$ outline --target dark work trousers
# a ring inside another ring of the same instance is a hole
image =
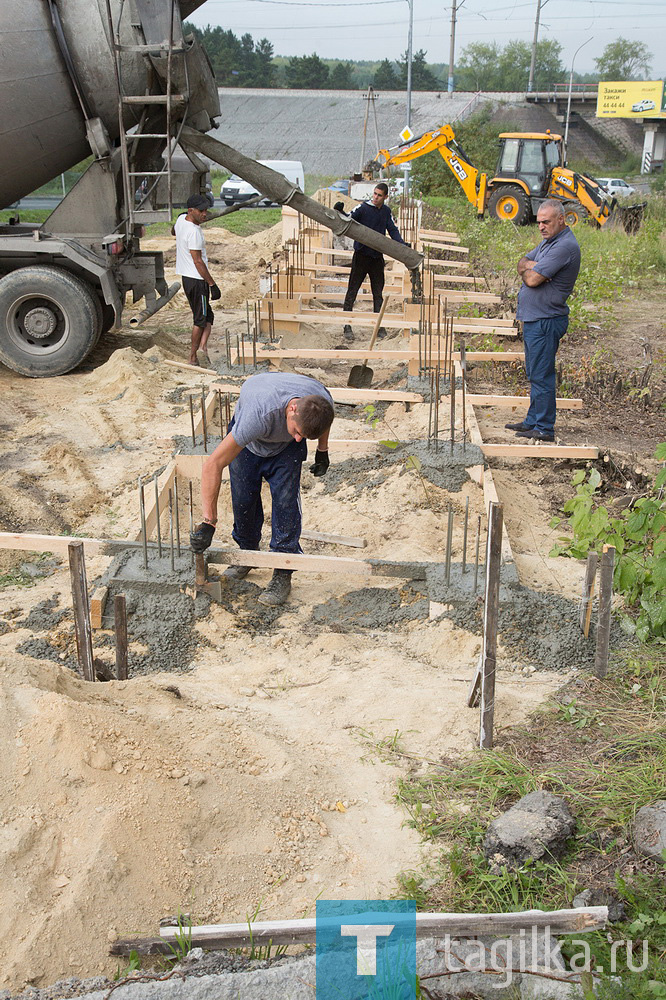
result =
[[[384,271],[385,263],[383,257],[371,257],[356,249],[353,255],[348,284],[343,306],[343,311],[352,311],[358,292],[366,276],[369,276],[373,298],[373,311],[379,312],[382,305],[384,282]]]
[[[568,325],[568,315],[563,315],[524,323],[523,328],[526,373],[530,383],[530,404],[524,423],[526,428],[535,428],[539,431],[549,433],[554,431],[556,415],[556,373],[555,360],[560,341],[566,332]]]
[[[272,533],[270,547],[272,551],[298,553],[302,552],[299,541],[302,527],[300,492],[301,467],[307,456],[307,441],[298,442],[294,440],[275,456],[262,458],[244,448],[230,465],[231,492],[234,521],[232,537],[242,549],[258,550],[260,544],[264,515],[261,497],[262,480],[266,480],[270,487],[272,502]]]

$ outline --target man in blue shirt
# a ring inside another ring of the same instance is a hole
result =
[[[380,252],[355,240],[350,276],[342,310],[351,312],[359,290],[366,276],[369,276],[373,298],[373,308],[375,312],[381,311],[384,283],[384,258]],[[379,181],[374,190],[371,203],[365,202],[359,205],[350,215],[354,220],[383,235],[387,234],[399,243],[405,244],[393,219],[390,208],[385,203],[389,190],[385,183]],[[351,324],[345,324],[344,335],[347,340],[354,340]],[[383,327],[378,332],[379,338],[387,335]]]
[[[563,205],[558,201],[549,199],[543,202],[537,213],[537,222],[543,241],[519,261],[517,269],[523,283],[518,295],[517,318],[522,321],[527,376],[530,382],[530,405],[525,419],[517,424],[505,424],[507,428],[516,431],[516,437],[553,442],[556,413],[556,378],[555,359],[560,340],[567,331],[569,310],[566,301],[573,289],[580,269],[580,250],[577,240],[566,223]]]

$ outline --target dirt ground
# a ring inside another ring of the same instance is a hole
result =
[[[0,925],[4,948],[0,988],[47,984],[59,978],[115,972],[107,947],[117,936],[155,935],[160,917],[187,911],[196,923],[242,921],[260,905],[262,917],[286,918],[313,912],[316,897],[378,898],[393,892],[397,873],[418,864],[422,849],[393,799],[398,770],[381,760],[381,741],[399,740],[407,767],[419,769],[422,759],[462,754],[476,743],[479,713],[466,708],[466,691],[480,651],[480,637],[442,617],[430,620],[422,589],[393,579],[376,578],[369,592],[341,574],[296,576],[290,605],[276,612],[258,614],[255,597],[270,571],[256,571],[243,583],[225,587],[223,600],[192,619],[195,651],[169,670],[145,671],[125,682],[86,684],[75,673],[68,572],[60,559],[0,551],[0,573],[15,573],[28,587],[8,584],[1,590],[0,687],[4,724],[0,729],[0,880],[5,889]],[[1,464],[0,523],[2,529],[123,539],[138,532],[137,475],[151,475],[171,459],[173,434],[187,434],[190,419],[175,388],[205,385],[206,378],[165,366],[164,358],[187,359],[189,315],[182,293],[144,328],[108,336],[82,370],[54,380],[26,380],[0,369]],[[304,551],[347,556],[436,561],[444,550],[448,502],[459,517],[468,497],[473,519],[484,510],[481,492],[471,479],[454,492],[426,483],[398,462],[380,478],[353,469],[335,490],[304,472],[303,511],[306,528],[366,538],[365,550],[304,542]],[[582,576],[580,565],[547,557],[554,533],[547,526],[557,492],[563,493],[573,468],[568,463],[498,462],[494,473],[520,577],[526,586],[576,601]],[[212,273],[221,274],[222,306],[210,352],[213,362],[223,354],[221,329],[244,332],[244,299],[258,292],[258,276],[282,243],[278,227],[247,239],[210,229],[207,236]],[[501,646],[496,718],[499,727],[522,720],[568,676],[524,661],[515,648]],[[359,409],[339,408],[333,438],[423,437],[429,414],[393,403],[377,428],[359,418]],[[480,421],[485,438],[503,440],[505,413],[487,410]],[[229,498],[223,487],[218,538],[228,539],[231,523]],[[342,361],[325,366],[327,383],[345,385],[349,366]],[[108,557],[87,558],[90,589],[109,565]],[[171,604],[158,598],[151,609],[139,605],[136,615],[169,617]],[[95,652],[111,663],[110,632],[94,633]],[[339,331],[303,331],[311,344],[335,344]],[[18,648],[38,637],[42,654],[29,657]],[[453,555],[459,558],[462,542],[458,516]],[[376,365],[376,387],[393,373]],[[146,647],[134,641],[132,652],[146,656]]]

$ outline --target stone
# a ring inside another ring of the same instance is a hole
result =
[[[610,923],[623,922],[626,918],[626,911],[624,902],[611,890],[599,888],[589,888],[578,894],[572,901],[572,907],[608,906],[608,920]]]
[[[634,825],[634,841],[636,849],[639,853],[664,862],[663,852],[666,851],[666,800],[661,799],[640,808],[637,813]]]
[[[557,858],[563,853],[568,839],[575,830],[575,821],[564,799],[551,793],[539,790],[526,795],[506,812],[492,822],[488,828],[484,841],[484,854],[493,870],[499,870],[504,867],[510,869],[518,867],[529,859]]]

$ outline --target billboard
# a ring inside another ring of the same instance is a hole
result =
[[[665,87],[663,79],[655,81],[628,81],[612,82],[604,81],[599,83],[596,116],[602,118],[666,118]]]

